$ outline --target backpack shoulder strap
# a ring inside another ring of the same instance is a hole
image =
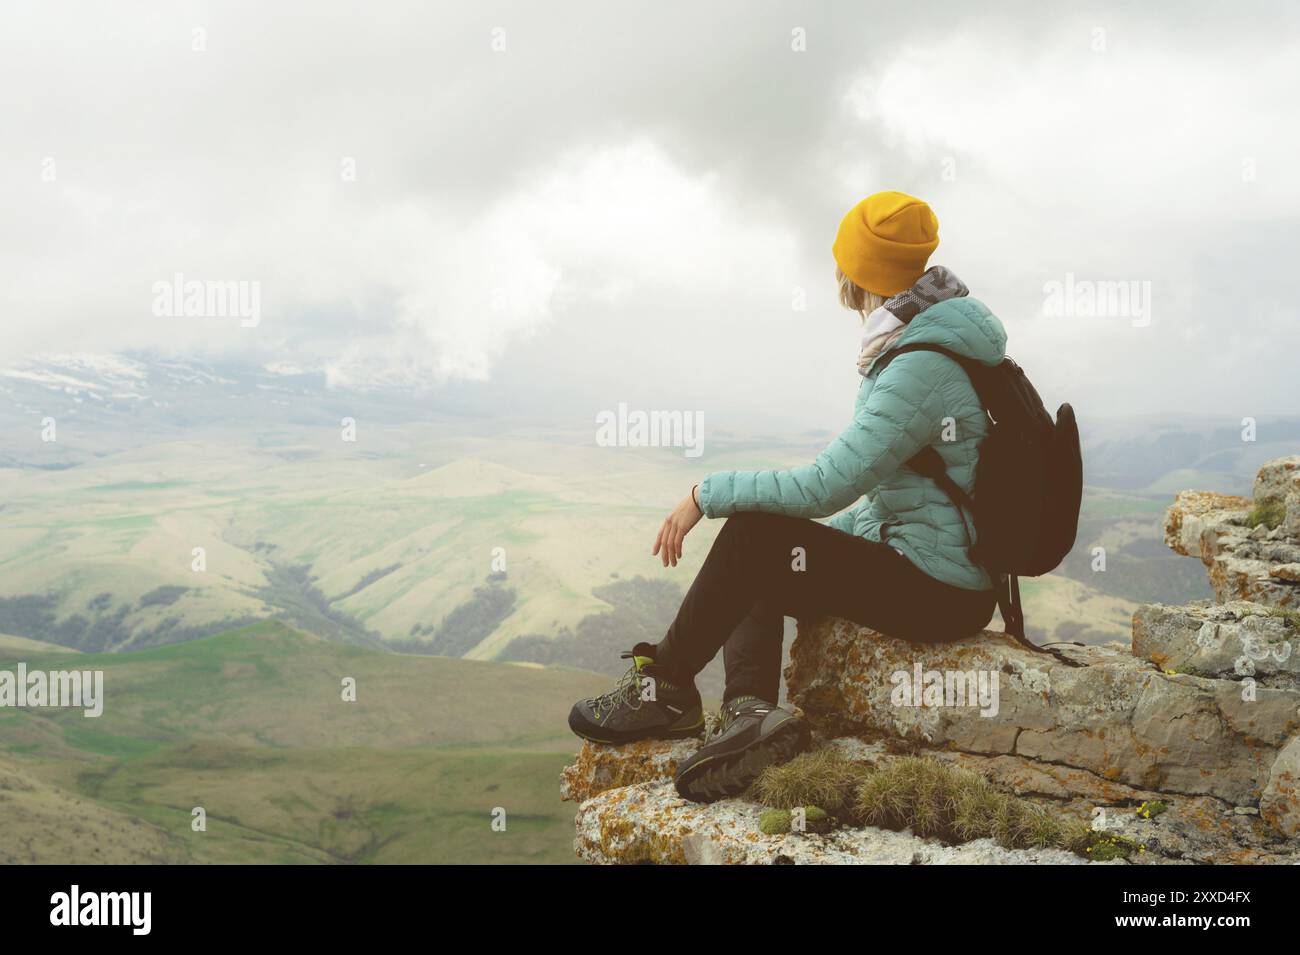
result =
[[[926,446],[905,462],[908,468],[934,481],[948,496],[958,506],[974,512],[973,499],[949,476],[942,458],[933,446]]]
[[[905,466],[918,473],[933,480],[947,495],[962,514],[962,509],[973,511],[973,499],[948,476],[942,457],[933,446],[926,446],[906,461]],[[878,374],[891,362],[900,355],[917,351],[929,351],[944,355],[956,362],[966,371],[974,388],[975,380],[967,366],[970,360],[941,346],[925,343],[913,343],[892,350],[880,358],[873,373]]]
[[[972,360],[958,353],[939,345],[927,343],[913,343],[900,346],[891,350],[880,356],[872,370],[873,374],[877,375],[881,372],[895,359],[904,354],[920,351],[934,352],[945,356],[954,361],[969,373]]]

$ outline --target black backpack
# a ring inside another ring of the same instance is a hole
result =
[[[942,459],[934,447],[927,447],[908,460],[907,467],[933,480],[946,492],[965,520],[965,508],[974,516],[975,542],[968,550],[972,561],[987,571],[998,591],[998,603],[1008,634],[1035,651],[1044,650],[1026,639],[1017,577],[1040,576],[1055,569],[1075,544],[1082,491],[1082,463],[1078,429],[1072,406],[1062,403],[1054,421],[1022,369],[1008,357],[992,367],[933,344],[910,344],[894,350],[881,358],[877,369],[882,370],[893,358],[911,351],[934,351],[949,357],[964,369],[990,421],[988,434],[980,445],[973,494],[967,495],[946,472]]]

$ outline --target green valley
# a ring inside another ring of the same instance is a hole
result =
[[[102,861],[107,862],[572,862],[572,812],[556,796],[558,773],[574,749],[564,721],[571,700],[601,690],[604,679],[587,673],[389,653],[322,640],[273,621],[171,646],[117,654],[23,653],[28,668],[104,670],[106,703],[101,718],[85,718],[79,709],[0,709],[0,862]],[[355,679],[356,702],[342,700],[342,679]],[[206,812],[206,832],[192,831],[192,810]],[[0,644],[0,670],[14,666],[14,653]],[[505,831],[492,830],[493,811],[504,810]]]

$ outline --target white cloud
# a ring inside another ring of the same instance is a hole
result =
[[[378,378],[406,380],[487,380],[500,353],[513,344],[527,350],[529,338],[545,330],[558,311],[600,316],[597,335],[635,346],[643,330],[632,328],[634,317],[649,300],[665,306],[656,323],[657,332],[686,336],[696,322],[695,309],[683,304],[771,301],[764,285],[798,256],[794,238],[776,227],[746,221],[725,204],[713,175],[689,176],[649,139],[566,152],[508,194],[493,201],[474,221],[452,225],[415,206],[377,215],[359,230],[369,255],[349,272],[343,262],[334,264],[354,287],[378,286],[390,291],[393,318],[374,335],[361,334],[329,368],[335,380],[356,383]]]
[[[834,304],[829,247],[839,213],[868,190],[905,187],[931,200],[944,224],[940,253],[1011,325],[1013,352],[1032,367],[1072,359],[1052,376],[1081,406],[1131,405],[1117,381],[1142,381],[1144,401],[1202,410],[1221,401],[1188,370],[1215,368],[1264,411],[1288,406],[1280,336],[1290,334],[1288,273],[1300,192],[1289,166],[1299,138],[1291,104],[1300,58],[1285,9],[1252,22],[1226,13],[1194,20],[1101,8],[1089,14],[1107,25],[1107,53],[1091,50],[1093,22],[1072,11],[1029,16],[950,3],[925,16],[897,8],[809,16],[809,52],[790,53],[788,15],[745,3],[709,9],[686,32],[672,16],[591,5],[564,23],[527,4],[501,6],[511,52],[496,57],[487,45],[490,20],[470,7],[399,6],[383,21],[348,3],[330,4],[311,29],[265,5],[232,3],[221,9],[80,6],[71,18],[29,9],[21,29],[0,29],[0,107],[6,118],[6,152],[0,156],[3,364],[62,349],[250,352],[264,362],[326,369],[337,383],[489,382],[508,390],[526,373],[705,407],[747,402],[756,418],[835,426],[851,402],[854,323]],[[1071,271],[1083,277],[1152,280],[1156,318],[1151,328],[1039,320],[1043,283]],[[150,313],[151,285],[179,271],[188,277],[261,281],[264,319],[255,330],[224,321],[158,320]],[[208,24],[209,53],[190,52],[190,29]],[[357,157],[358,181],[340,181],[341,157]],[[58,159],[57,181],[39,180],[44,156]],[[808,312],[791,309],[794,287],[807,288]],[[958,179],[945,182],[940,163],[954,158]],[[1243,160],[1255,160],[1258,178],[1242,181]],[[865,49],[871,27],[892,39]]]

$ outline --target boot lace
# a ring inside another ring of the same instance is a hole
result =
[[[641,675],[639,669],[635,663],[620,680],[614,689],[589,701],[592,705],[594,715],[598,718],[603,714],[624,705],[633,711],[641,709],[642,701],[640,690],[641,686]],[[622,658],[630,658],[632,654],[624,653]]]
[[[709,732],[706,742],[722,735],[735,719],[745,704],[756,701],[758,697],[750,696],[742,696],[734,699],[725,704],[719,709],[711,731]]]

